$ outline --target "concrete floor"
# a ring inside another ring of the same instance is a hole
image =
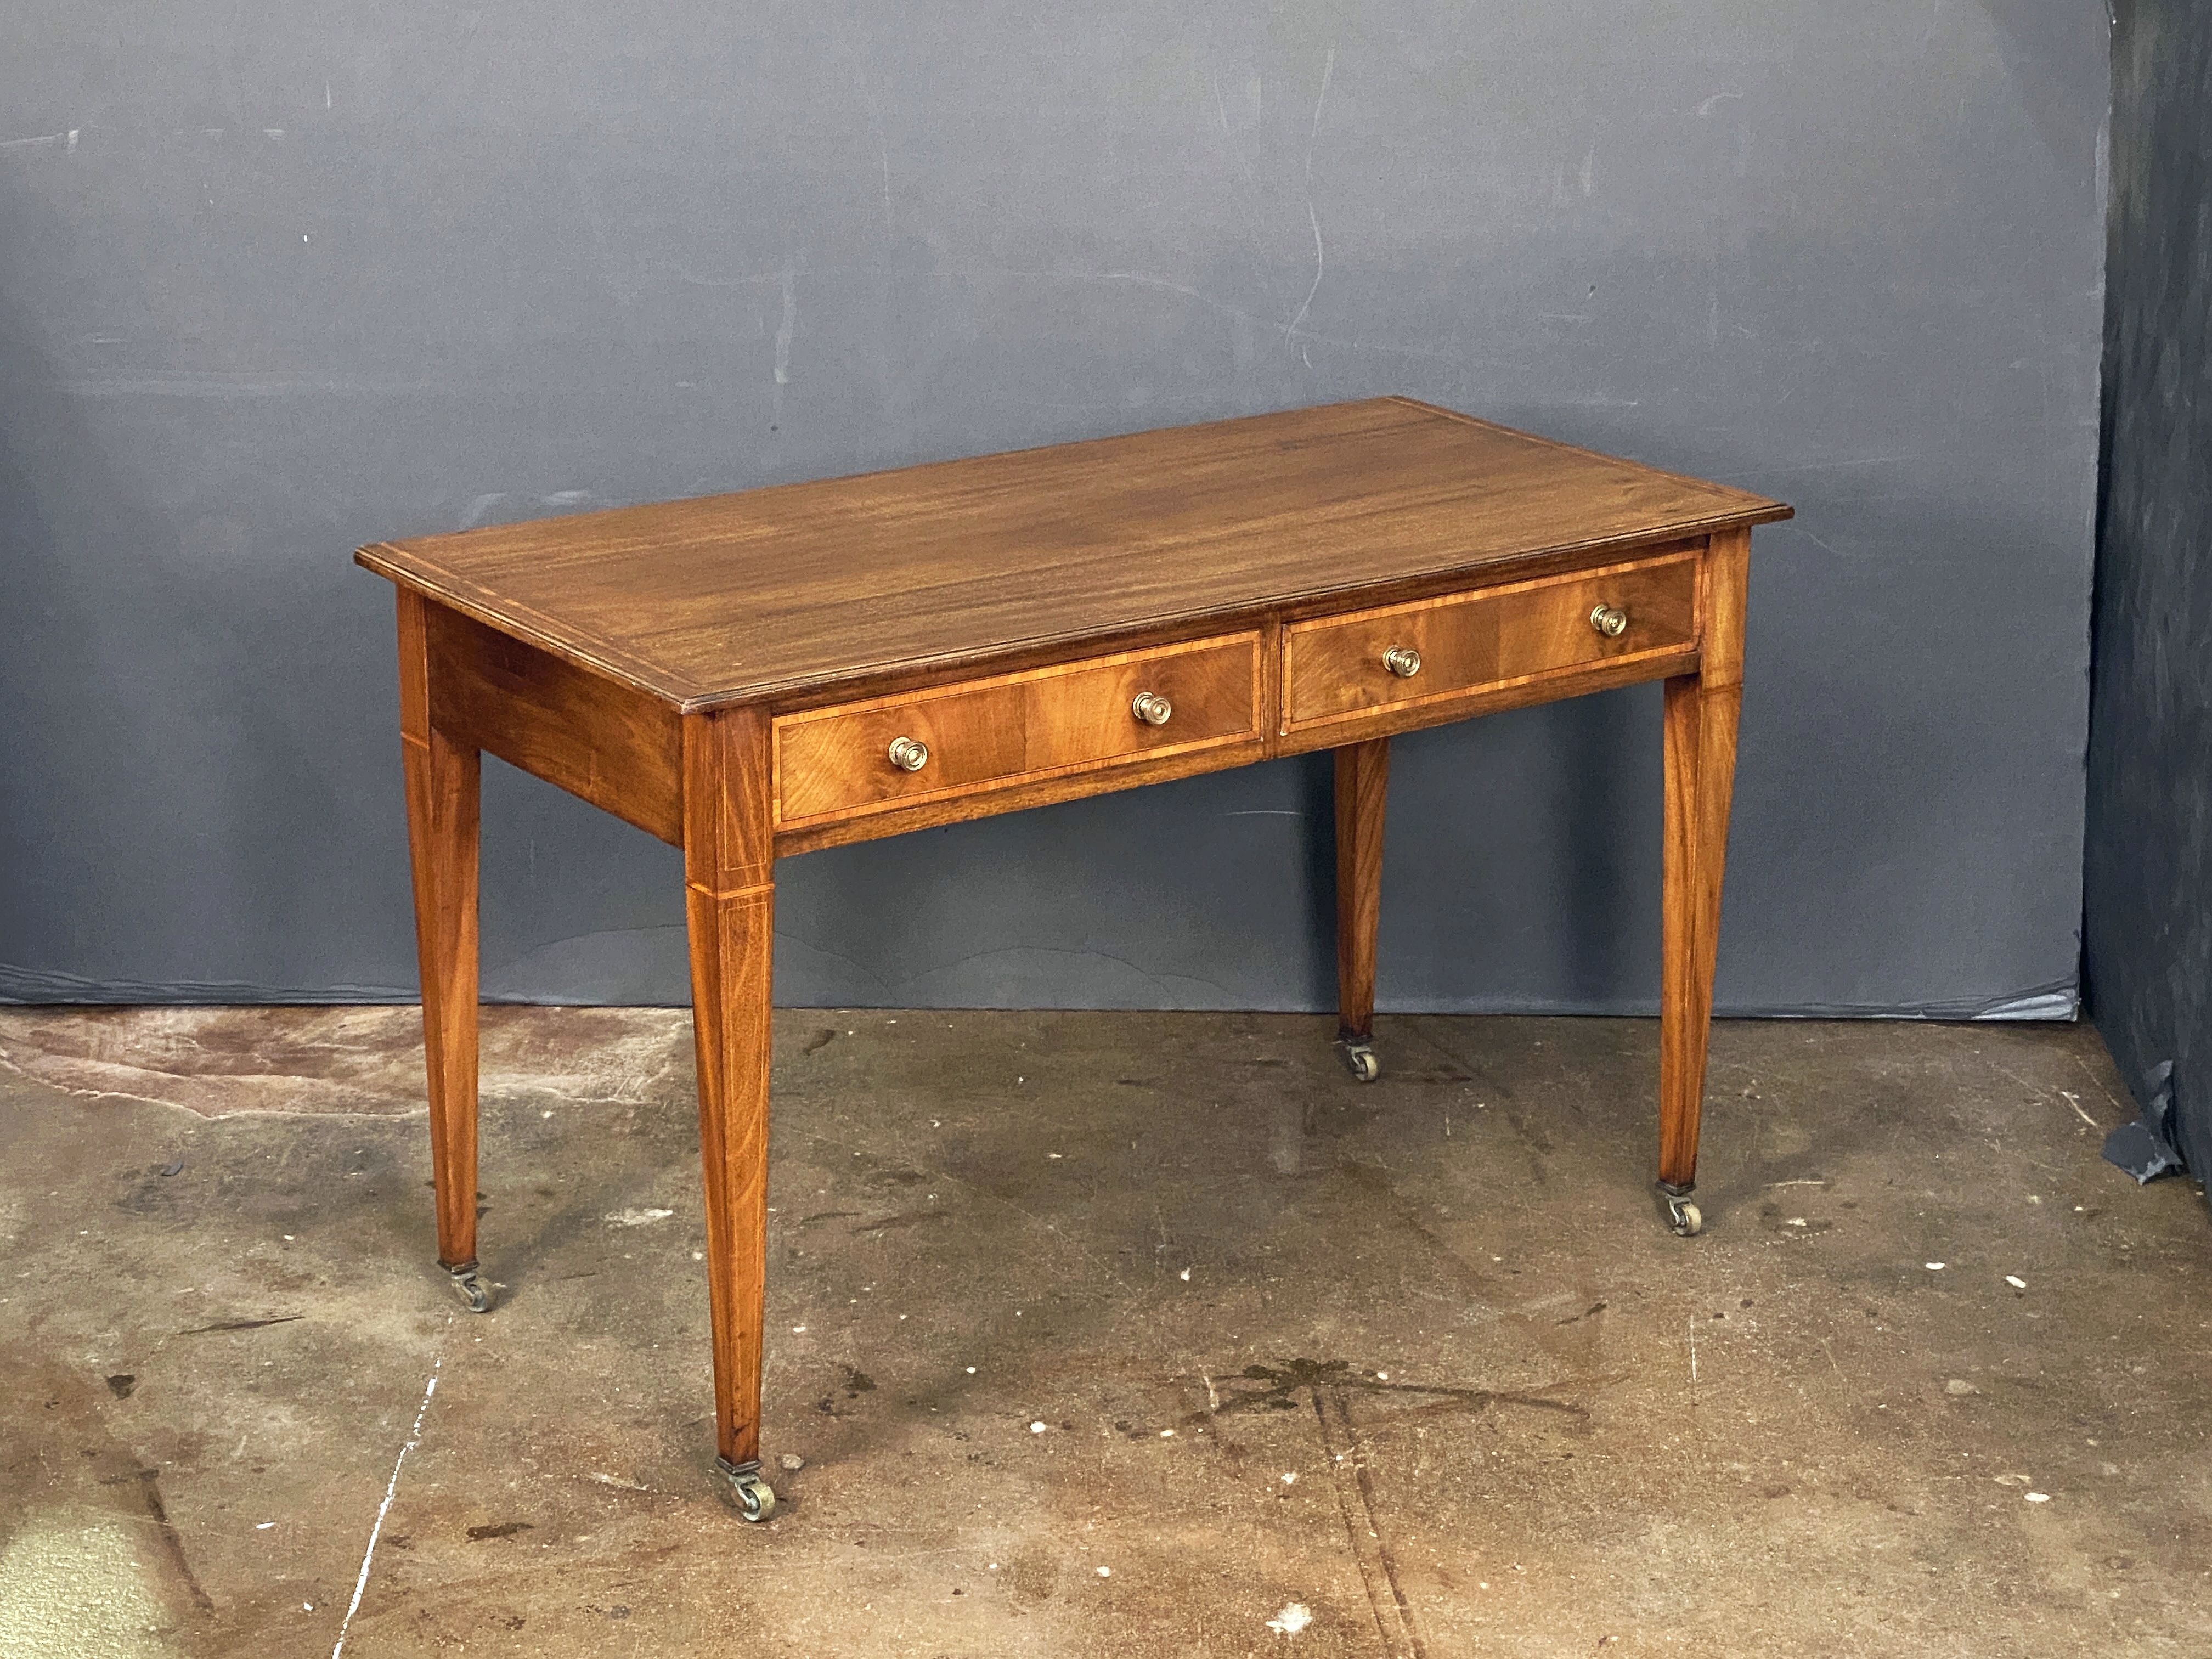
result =
[[[483,1257],[505,1299],[487,1318],[460,1313],[434,1274],[416,1019],[409,1010],[0,1013],[0,1655],[325,1655],[337,1644],[383,1510],[346,1653],[1190,1656],[2203,1654],[2212,1650],[2212,1235],[2194,1182],[2135,1187],[2096,1155],[2124,1108],[2095,1036],[2085,1028],[1735,1023],[1716,1031],[1699,1240],[1668,1237],[1648,1197],[1656,1029],[1644,1021],[1386,1018],[1384,1080],[1361,1089],[1334,1066],[1322,1019],[1195,1015],[786,1013],[778,1023],[766,1439],[784,1508],[766,1527],[743,1525],[709,1483],[707,1352],[688,1022],[663,1011],[491,1010],[487,1031]]]

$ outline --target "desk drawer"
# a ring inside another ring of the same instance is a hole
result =
[[[1358,717],[1376,710],[1436,702],[1574,669],[1678,650],[1696,640],[1697,555],[1685,553],[1594,571],[1298,623],[1285,628],[1284,640],[1285,731],[1289,732]],[[1626,617],[1617,635],[1606,632],[1600,606]]]
[[[828,822],[908,804],[1257,738],[1260,721],[1260,638],[1255,632],[1076,661],[1035,671],[779,717],[774,723],[776,821],[782,829]],[[1146,706],[1160,721],[1150,724],[1133,707],[1141,696],[1159,700]]]

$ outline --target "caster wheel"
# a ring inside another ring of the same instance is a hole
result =
[[[1382,1070],[1379,1058],[1370,1042],[1340,1040],[1336,1046],[1342,1062],[1352,1077],[1362,1084],[1370,1083],[1379,1078]]]
[[[494,1285],[483,1279],[477,1267],[472,1264],[462,1269],[451,1270],[450,1284],[455,1296],[470,1312],[479,1314],[486,1312],[491,1308],[494,1299]]]
[[[1699,1207],[1685,1194],[1670,1193],[1662,1187],[1658,1194],[1662,1219],[1675,1236],[1686,1237],[1696,1236],[1702,1231],[1703,1219]]]
[[[769,1483],[759,1474],[757,1462],[739,1467],[717,1461],[717,1467],[743,1518],[749,1522],[763,1522],[774,1514],[776,1507],[776,1496]]]

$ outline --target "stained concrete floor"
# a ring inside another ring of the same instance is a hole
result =
[[[1644,1021],[1385,1019],[1386,1078],[1361,1089],[1331,1062],[1323,1020],[1206,1015],[785,1013],[778,1021],[766,1438],[785,1506],[765,1527],[742,1524],[710,1484],[705,1316],[687,1021],[661,1011],[491,1010],[486,1036],[483,1253],[505,1299],[485,1318],[459,1312],[433,1273],[415,1016],[406,1010],[0,1013],[0,1655],[328,1655],[510,1654],[861,1656],[2121,1655],[2212,1652],[2212,1231],[2192,1182],[2135,1187],[2096,1155],[2124,1109],[2094,1034],[2082,1028],[1732,1023],[1716,1031],[1700,1239],[1668,1237],[1647,1197],[1656,1030]]]

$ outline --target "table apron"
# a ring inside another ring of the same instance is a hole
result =
[[[676,846],[683,842],[682,727],[688,717],[657,698],[574,665],[435,603],[428,606],[429,718],[449,739],[490,753]],[[830,821],[779,828],[773,836],[775,855],[794,854],[1255,763],[1281,756],[1331,749],[1526,706],[1700,672],[1699,639],[1475,686],[1447,695],[1292,723],[1283,719],[1283,625],[1269,623],[1261,629],[1258,727],[1247,738],[1220,738],[1187,750],[1066,767],[1045,774]]]

